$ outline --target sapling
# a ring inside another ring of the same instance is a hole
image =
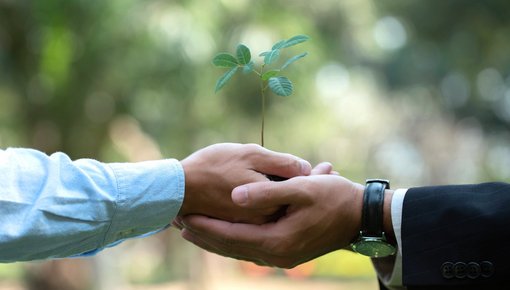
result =
[[[305,35],[298,35],[285,40],[279,41],[272,46],[271,50],[265,51],[258,55],[263,58],[263,62],[257,70],[256,65],[252,59],[250,49],[244,44],[237,45],[235,56],[225,52],[217,54],[213,59],[212,63],[217,67],[228,68],[229,70],[217,80],[215,91],[216,92],[223,88],[232,77],[238,72],[256,75],[260,81],[260,88],[262,109],[261,116],[261,146],[264,146],[265,105],[267,90],[270,89],[274,94],[285,97],[290,96],[293,92],[293,84],[288,78],[282,75],[285,69],[294,62],[306,56],[308,52],[304,52],[289,58],[282,62],[278,62],[283,49],[308,41],[309,37]],[[277,63],[283,63],[277,67]]]

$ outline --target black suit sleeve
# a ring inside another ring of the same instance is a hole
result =
[[[436,289],[430,286],[452,287],[456,286],[466,290],[470,284],[473,289],[492,289],[491,285],[510,285],[510,184],[502,183],[484,183],[486,184],[413,188],[408,190],[404,199],[402,217],[402,249],[403,283],[411,289]]]

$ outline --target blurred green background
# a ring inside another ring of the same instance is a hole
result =
[[[342,175],[359,182],[368,177],[383,177],[392,180],[393,187],[510,180],[510,2],[506,0],[481,1],[467,0],[418,1],[326,0],[307,1],[229,0],[213,1],[109,0],[0,0],[0,147],[33,147],[48,153],[64,151],[73,158],[94,158],[104,161],[136,161],[169,157],[181,159],[199,148],[218,142],[259,143],[260,112],[259,87],[255,80],[238,74],[220,93],[214,94],[215,81],[224,72],[210,65],[212,57],[219,51],[233,51],[238,42],[246,44],[257,54],[269,48],[275,41],[306,33],[312,39],[290,52],[308,51],[309,55],[291,67],[288,76],[295,82],[295,94],[286,98],[270,96],[267,103],[266,148],[300,155],[312,162],[331,161]],[[184,242],[174,228],[147,239],[128,241],[93,258],[0,265],[0,289],[358,289],[377,289],[375,275],[368,260],[347,252],[335,252],[290,271],[262,268],[206,253]]]

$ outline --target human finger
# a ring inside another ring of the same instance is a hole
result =
[[[241,223],[234,223],[199,215],[190,215],[183,218],[183,223],[184,227],[201,236],[212,236],[219,240],[224,244],[227,244],[231,246],[242,246],[257,247],[264,243],[268,233],[266,228],[273,223],[271,223],[260,225],[256,225]]]
[[[222,256],[231,258],[239,260],[249,261],[261,266],[268,266],[268,263],[258,257],[260,256],[260,253],[253,249],[249,248],[240,247],[232,248],[227,244],[225,244],[215,239],[202,236],[196,233],[189,229],[184,229],[181,233],[181,235],[184,239],[205,250]]]
[[[241,246],[242,245],[232,246],[231,244],[225,243],[211,236],[204,236],[185,229],[183,232],[183,237],[187,240],[202,248],[220,255],[236,259],[249,261],[261,266],[266,266],[290,269],[298,265],[311,259],[311,258],[304,259],[286,254],[280,255],[263,247],[254,248]]]
[[[245,208],[257,209],[294,204],[304,203],[309,201],[309,197],[307,193],[303,188],[306,181],[302,178],[295,178],[284,181],[278,182],[257,182],[244,185],[235,188],[232,192],[232,199],[236,204]]]
[[[299,176],[309,175],[312,168],[309,162],[293,155],[289,154],[272,151],[258,145],[252,145],[246,149],[250,151],[247,156],[250,156],[250,160],[253,166],[253,169],[257,171],[265,174],[288,178]]]
[[[315,175],[330,174],[332,171],[333,167],[331,163],[327,162],[321,162],[313,168],[310,175]]]

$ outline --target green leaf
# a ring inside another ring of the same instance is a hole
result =
[[[236,58],[232,55],[228,53],[219,53],[214,57],[212,62],[215,66],[220,67],[236,67],[238,64],[238,62]]]
[[[269,53],[264,56],[264,63],[268,65],[272,63],[278,59],[280,55],[280,50],[278,49],[276,49],[269,52]]]
[[[270,51],[266,51],[261,53],[260,52],[259,56],[265,56],[270,53],[272,52]]]
[[[274,77],[278,75],[280,70],[272,70],[265,72],[261,77],[260,76],[261,80],[265,81],[271,78],[272,77]]]
[[[251,61],[249,63],[244,66],[243,67],[243,73],[247,74],[251,73],[254,69],[254,63],[255,62]]]
[[[304,57],[309,53],[305,52],[298,55],[294,56],[289,59],[282,65],[281,70],[283,70],[289,66],[289,65],[298,60]]]
[[[283,44],[281,48],[285,48],[296,45],[303,42],[307,41],[310,37],[309,37],[305,35],[298,35],[289,39]]]
[[[237,57],[239,64],[244,65],[248,64],[251,60],[251,56],[250,49],[246,46],[242,44],[239,44],[236,51]]]
[[[269,88],[276,94],[282,96],[287,96],[291,95],[293,91],[293,87],[292,83],[288,78],[281,76],[277,77],[271,77],[269,80]]]
[[[215,92],[219,91],[232,77],[237,71],[238,69],[237,65],[236,67],[234,67],[228,71],[222,76],[218,79],[217,84],[216,82]]]
[[[283,46],[286,42],[286,40],[282,40],[280,41],[279,41],[272,46],[272,50],[279,49],[283,47]]]

